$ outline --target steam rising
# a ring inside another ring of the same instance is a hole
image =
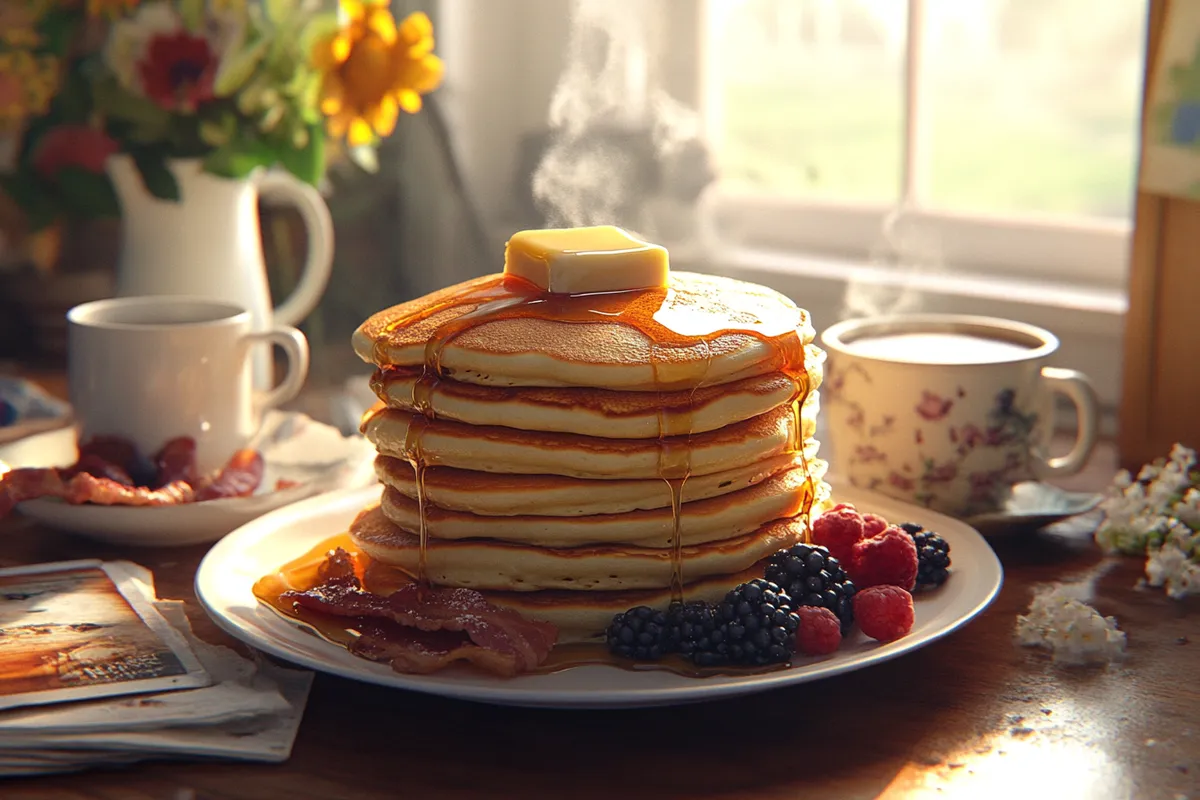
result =
[[[660,7],[640,0],[573,0],[566,62],[553,95],[548,117],[553,139],[532,177],[533,196],[549,227],[618,224],[651,237],[677,238],[689,224],[679,225],[682,218],[693,220],[697,199],[713,179],[698,115],[660,89],[654,58]]]
[[[843,301],[840,319],[891,315],[918,312],[924,302],[920,286],[925,276],[945,271],[939,236],[910,213],[897,209],[885,218],[880,240],[870,252],[870,267],[865,277],[850,279]]]

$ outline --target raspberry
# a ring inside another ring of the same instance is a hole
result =
[[[839,648],[842,638],[840,621],[834,613],[824,607],[805,606],[798,608],[795,613],[800,617],[800,626],[796,635],[797,649],[805,655],[821,655],[833,653]]]
[[[876,537],[865,539],[855,544],[852,558],[845,569],[858,589],[885,584],[908,590],[913,589],[918,569],[918,554],[912,537],[898,527],[892,526]]]
[[[889,525],[888,521],[879,515],[869,513],[863,515],[864,530],[863,534],[864,538],[869,538],[874,537],[882,533]]]
[[[912,597],[910,593],[898,587],[882,585],[865,589],[857,593],[854,599],[854,610],[859,626],[866,635],[880,642],[890,642],[905,636],[911,630],[914,620],[914,613]]]
[[[812,543],[823,546],[836,558],[845,565],[851,558],[854,546],[863,536],[863,518],[852,505],[842,504],[823,514],[814,521],[812,528]]]

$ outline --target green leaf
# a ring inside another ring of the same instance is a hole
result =
[[[62,56],[66,56],[76,36],[78,29],[83,20],[83,15],[75,11],[62,8],[52,8],[46,12],[38,24],[38,29],[42,37],[42,43],[38,49],[42,52]]]
[[[297,4],[296,0],[264,0],[264,4],[267,20],[276,25],[282,25],[287,23],[289,19],[297,10]]]
[[[79,213],[94,217],[114,217],[120,214],[119,202],[107,175],[94,173],[76,166],[67,166],[60,171],[57,177],[58,188],[64,199]]]
[[[166,163],[166,159],[160,151],[143,150],[132,153],[133,158],[141,176],[143,184],[151,195],[161,200],[179,201],[181,196],[179,185]]]
[[[229,97],[242,88],[251,77],[266,53],[270,42],[266,38],[261,38],[248,46],[244,46],[242,42],[238,43],[236,52],[226,58],[220,67],[214,81],[214,94],[218,97]]]
[[[18,173],[0,176],[0,190],[7,194],[19,206],[26,216],[30,227],[34,232],[39,231],[51,224],[60,216],[59,205],[47,182],[40,180],[34,175],[26,173]]]
[[[340,26],[336,14],[327,12],[314,15],[303,27],[298,40],[300,50],[307,58],[317,41],[336,32]]]
[[[279,162],[297,178],[315,186],[323,175],[325,164],[325,142],[323,128],[318,124],[305,126],[307,133],[307,145],[303,148],[283,147],[279,155]]]
[[[79,70],[72,69],[65,75],[62,85],[53,101],[53,107],[56,114],[64,122],[83,123],[87,122],[90,116],[92,103],[91,96],[91,88],[87,80]]]
[[[261,141],[237,139],[212,152],[204,161],[204,169],[209,172],[227,178],[242,178],[248,175],[256,168],[271,166],[276,160],[275,153]]]
[[[125,90],[112,78],[96,81],[93,87],[93,97],[97,109],[109,117],[133,122],[145,127],[161,126],[165,130],[170,124],[170,114],[146,98],[138,97]]]
[[[177,7],[179,15],[187,29],[194,32],[201,30],[204,23],[205,13],[205,0],[178,0]]]

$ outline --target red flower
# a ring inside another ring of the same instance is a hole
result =
[[[915,408],[916,412],[926,420],[933,421],[942,419],[949,413],[954,401],[946,399],[927,391],[923,391],[922,401]]]
[[[63,168],[73,166],[95,173],[101,173],[109,156],[117,152],[118,148],[115,142],[99,130],[84,125],[62,125],[49,130],[39,141],[33,159],[34,168],[43,178],[54,178]]]
[[[213,83],[218,63],[207,39],[190,35],[185,31],[181,30],[171,34],[155,36],[148,44],[144,58],[137,64],[145,94],[164,109],[194,112],[199,105],[213,98]]]

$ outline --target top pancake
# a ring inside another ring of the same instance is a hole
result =
[[[786,356],[768,338],[795,329],[802,344],[808,345],[815,336],[809,315],[781,294],[761,286],[722,277],[672,271],[669,290],[647,290],[607,296],[604,301],[610,308],[628,294],[630,304],[658,304],[652,318],[687,336],[669,344],[657,343],[639,327],[611,313],[587,315],[586,321],[517,316],[487,319],[498,304],[454,299],[479,294],[500,280],[495,274],[452,286],[375,314],[353,333],[353,348],[363,360],[381,366],[416,366],[424,364],[427,342],[449,323],[473,312],[480,318],[445,342],[440,361],[443,375],[462,382],[506,386],[574,386],[646,391],[690,388],[698,383],[720,384],[784,369]]]

